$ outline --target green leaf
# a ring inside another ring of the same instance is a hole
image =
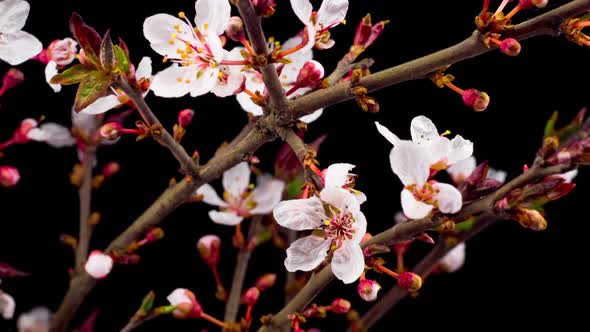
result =
[[[113,44],[110,36],[110,32],[108,30],[104,36],[101,43],[100,48],[100,59],[101,65],[103,69],[106,73],[110,73],[114,67],[114,57]]]
[[[296,198],[300,196],[302,192],[302,188],[304,183],[303,177],[299,176],[287,184],[287,197],[288,199],[292,199]]]
[[[557,120],[558,116],[558,112],[556,111],[555,111],[550,118],[546,124],[544,132],[544,138],[554,136],[555,130],[555,124]]]
[[[62,72],[56,75],[51,78],[50,83],[54,84],[69,85],[78,83],[84,80],[91,73],[95,71],[95,69],[91,67],[84,65],[80,64],[76,64]]]
[[[129,58],[123,48],[118,45],[114,45],[113,48],[114,54],[116,61],[116,68],[121,72],[126,75],[130,75],[130,62]]]
[[[80,111],[98,99],[106,90],[112,82],[112,76],[108,75],[101,71],[95,70],[87,75],[86,79],[80,83],[76,96],[74,107],[75,113]]]

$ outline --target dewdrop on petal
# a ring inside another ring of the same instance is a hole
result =
[[[220,253],[221,241],[219,237],[215,235],[207,235],[202,237],[198,240],[197,247],[201,257],[206,264],[210,266],[216,266],[219,261]]]
[[[373,280],[366,279],[359,281],[357,291],[360,297],[364,300],[370,302],[376,300],[378,293],[381,288],[380,284]]]
[[[462,96],[464,104],[469,107],[471,107],[474,111],[479,112],[484,111],[488,107],[490,100],[489,94],[485,93],[473,88],[465,90]]]
[[[406,289],[411,292],[414,292],[420,289],[422,285],[422,278],[416,274],[411,272],[403,272],[399,274],[398,283],[399,287]]]
[[[90,253],[90,255],[85,265],[85,271],[91,276],[96,279],[101,279],[106,277],[111,271],[113,267],[113,260],[111,256],[107,255],[100,251],[96,250]]]

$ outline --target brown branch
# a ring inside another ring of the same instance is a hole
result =
[[[237,318],[243,286],[249,262],[252,252],[247,246],[247,244],[262,230],[262,222],[263,216],[256,216],[252,218],[249,228],[246,245],[241,248],[238,254],[229,297],[226,305],[225,312],[224,321],[234,323]]]
[[[371,91],[377,90],[407,81],[425,78],[429,74],[443,67],[489,52],[496,48],[488,48],[482,43],[480,33],[475,31],[470,37],[459,43],[450,47],[431,54],[379,72],[364,77],[360,80],[359,84]],[[541,35],[549,35],[554,36],[559,34],[559,26],[566,19],[570,17],[580,15],[590,10],[590,0],[576,0],[557,8],[537,17],[517,25],[505,33],[506,36],[522,40]],[[354,98],[350,91],[350,83],[346,82],[324,89],[315,91],[292,101],[289,106],[289,114],[292,115],[291,121],[310,113],[318,109],[327,107]]]
[[[332,73],[322,81],[322,87],[329,87],[335,85],[342,78],[348,74],[351,70],[359,68],[367,67],[367,68],[373,65],[374,61],[373,59],[367,58],[360,61],[356,62],[355,61],[360,54],[351,50],[343,56]]]
[[[92,235],[93,227],[89,222],[91,207],[92,185],[92,174],[93,164],[96,158],[96,146],[90,143],[85,149],[83,162],[84,172],[81,184],[78,191],[79,193],[80,208],[79,215],[79,232],[78,241],[76,249],[75,266],[76,271],[82,271],[88,256],[89,248],[89,243]]]

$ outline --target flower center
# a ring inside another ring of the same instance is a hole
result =
[[[346,212],[334,213],[332,214],[332,218],[326,221],[324,231],[326,235],[336,241],[338,247],[343,240],[351,240],[355,231],[353,227],[355,220],[351,212],[345,211]]]
[[[252,199],[252,195],[254,187],[252,184],[238,197],[232,195],[228,192],[224,192],[223,197],[226,202],[227,202],[228,206],[226,210],[232,211],[239,215],[243,217],[247,217],[251,216],[250,211],[256,207],[258,203]]]
[[[414,197],[418,200],[431,205],[437,206],[436,194],[439,192],[433,185],[435,183],[432,181],[428,181],[420,188],[415,184],[409,185],[404,188],[408,190],[414,195]]]

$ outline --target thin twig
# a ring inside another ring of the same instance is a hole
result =
[[[80,208],[79,215],[79,235],[76,249],[75,266],[77,271],[81,271],[87,259],[89,250],[89,243],[92,235],[93,227],[89,222],[89,220],[91,209],[92,185],[92,171],[96,156],[96,146],[89,143],[84,152],[83,162],[84,172],[81,184],[78,191],[79,193]]]
[[[360,53],[352,51],[350,51],[344,55],[342,59],[338,62],[337,66],[331,74],[322,81],[322,86],[327,87],[335,85],[341,79],[348,74],[351,70],[359,68],[367,68],[373,65],[374,60],[370,58],[367,58],[357,62],[355,61]]]

